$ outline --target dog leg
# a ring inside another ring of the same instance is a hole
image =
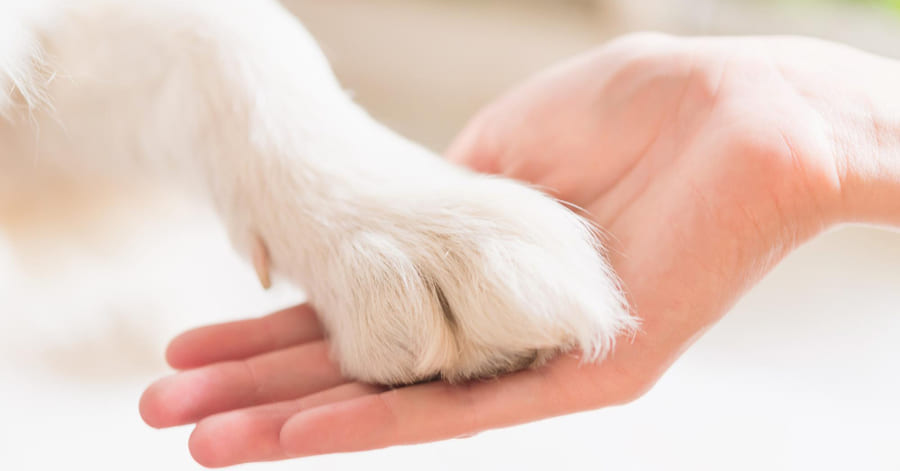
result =
[[[0,141],[41,130],[30,151],[43,163],[79,172],[143,172],[180,180],[208,195],[221,214],[235,247],[253,261],[265,285],[271,271],[305,287],[330,337],[334,354],[347,376],[376,383],[405,384],[440,376],[453,382],[495,375],[538,363],[559,352],[577,347],[596,360],[610,350],[616,337],[634,326],[590,225],[547,196],[512,181],[477,175],[452,165],[376,123],[343,93],[321,52],[302,26],[276,3],[261,0],[127,1],[60,2],[60,16],[33,29],[40,65],[27,75],[45,100],[24,106],[30,119],[12,119]]]

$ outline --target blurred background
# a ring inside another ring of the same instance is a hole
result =
[[[655,469],[900,469],[900,235],[876,228],[847,227],[832,231],[795,252],[675,365],[652,392],[634,404],[488,433],[466,440],[285,463],[250,465],[244,468],[329,470],[584,469],[638,470]],[[167,339],[196,325],[261,314],[300,301],[303,295],[284,285],[264,294],[249,267],[236,258],[213,214],[185,203],[184,196],[131,184],[126,192],[114,184],[44,181],[38,186],[7,181],[0,184],[0,461],[4,469],[198,470],[186,451],[188,428],[157,431],[142,425],[136,404],[143,387],[167,371],[162,354]],[[377,117],[406,136],[441,151],[471,115],[502,91],[540,69],[630,30],[658,30],[681,34],[807,34],[837,40],[884,55],[900,57],[900,0],[747,0],[287,0],[284,4],[301,18],[320,41],[345,86]]]

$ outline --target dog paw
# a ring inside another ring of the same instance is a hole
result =
[[[611,269],[604,260],[594,227],[556,201],[534,190],[509,180],[471,174],[443,164],[443,173],[424,173],[420,178],[352,190],[348,184],[343,195],[322,202],[318,212],[303,215],[319,221],[305,224],[307,233],[295,233],[288,224],[253,244],[252,257],[264,283],[268,283],[269,258],[278,272],[285,273],[305,288],[329,336],[334,356],[347,376],[365,382],[395,385],[439,378],[454,382],[495,376],[541,363],[561,352],[579,348],[587,359],[600,359],[611,349],[617,336],[634,328],[636,321],[629,315]]]

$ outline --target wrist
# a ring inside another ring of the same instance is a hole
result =
[[[814,39],[798,38],[791,39],[777,38],[767,41],[778,69],[787,83],[813,112],[807,116],[793,117],[802,129],[821,125],[820,144],[804,147],[804,168],[816,168],[806,186],[810,189],[826,225],[845,222],[859,222],[900,226],[900,86],[900,62],[868,54],[852,48]]]
[[[845,118],[834,126],[846,124],[848,128],[835,130],[838,165],[841,175],[841,200],[840,219],[844,222],[859,222],[900,226],[900,89],[896,84],[900,83],[900,62],[877,58],[867,57],[873,64],[872,69],[865,69],[871,74],[864,82],[860,102],[853,109],[844,111]]]

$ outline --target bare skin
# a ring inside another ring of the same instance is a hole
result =
[[[179,373],[150,385],[140,403],[145,422],[158,428],[197,423],[189,444],[196,461],[210,467],[434,441],[564,414],[630,402],[652,387],[669,366],[752,286],[790,251],[834,224],[859,221],[900,225],[900,94],[891,84],[900,83],[899,64],[837,45],[800,38],[678,39],[655,35],[627,36],[541,75],[496,102],[475,118],[448,153],[451,159],[483,172],[500,173],[533,183],[582,208],[607,232],[610,258],[643,329],[632,339],[621,339],[613,354],[601,364],[582,364],[576,355],[565,355],[539,369],[520,372],[500,379],[460,386],[432,383],[388,391],[344,380],[328,358],[326,341],[310,306],[300,306],[262,318],[196,329],[174,339],[166,356]]]

